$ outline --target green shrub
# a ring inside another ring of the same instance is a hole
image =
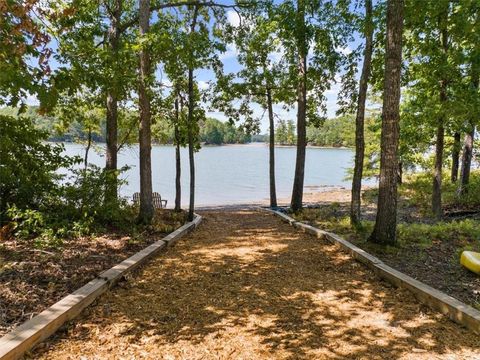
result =
[[[429,246],[435,241],[445,242],[453,240],[461,249],[480,249],[480,221],[472,219],[467,219],[456,221],[445,221],[432,224],[422,223],[398,223],[397,232],[398,248],[410,244],[418,244],[424,246]],[[295,219],[299,221],[307,222],[321,229],[341,235],[351,240],[366,241],[373,230],[373,221],[362,221],[360,225],[352,228],[348,216],[339,216],[328,207],[323,207],[316,209],[304,209],[299,213],[294,215]]]
[[[104,230],[108,226],[123,230],[130,229],[134,224],[135,216],[134,209],[123,199],[113,202],[105,202],[105,191],[109,175],[106,171],[95,166],[91,166],[87,169],[73,169],[66,182],[59,184],[54,192],[44,198],[36,209],[27,208],[23,209],[15,205],[10,206],[7,211],[7,215],[10,221],[14,235],[20,239],[34,239],[35,245],[40,246],[53,246],[61,244],[62,240],[66,238],[74,238],[93,234]]]
[[[15,118],[7,116],[0,116],[0,131],[2,135],[0,143],[0,196],[0,227],[9,222],[12,233],[19,239],[33,240],[35,246],[57,246],[66,238],[72,238],[92,234],[110,226],[119,229],[131,229],[135,218],[132,207],[127,204],[125,200],[107,201],[105,197],[108,181],[111,176],[118,176],[125,168],[113,173],[92,165],[84,170],[75,166],[81,160],[63,155],[63,145],[53,145],[45,142],[48,133],[37,130],[29,118]],[[68,175],[61,175],[59,169],[66,169]],[[119,181],[119,187],[123,183]]]
[[[45,198],[58,190],[58,184],[62,176],[55,171],[63,167],[67,168],[73,165],[78,159],[61,155],[64,149],[62,145],[53,145],[46,143],[47,133],[37,130],[29,118],[17,118],[0,115],[0,132],[1,136],[0,147],[0,226],[8,221],[7,210],[10,206],[14,206],[18,209],[37,209]]]
[[[458,188],[458,183],[452,183],[449,179],[449,174],[445,173],[443,176],[442,189],[442,198],[444,206],[478,207],[480,206],[480,172],[476,171],[471,173],[470,182],[467,188],[467,193],[460,197],[457,192]],[[431,207],[432,187],[432,175],[429,173],[420,173],[408,177],[402,186],[399,188],[401,196],[407,199],[407,201],[413,205],[417,206],[424,212],[429,212]]]
[[[424,224],[420,223],[408,224],[399,224],[397,231],[399,243],[412,243],[429,244],[433,241],[448,241],[453,239],[458,243],[475,243],[480,244],[480,224],[478,220],[465,219],[467,220],[444,222],[440,222],[433,224]]]

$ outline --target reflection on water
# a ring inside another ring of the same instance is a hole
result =
[[[268,146],[261,144],[211,147],[203,147],[196,155],[196,204],[201,205],[212,205],[257,202],[268,199],[269,195],[268,164]],[[320,191],[331,186],[350,186],[350,181],[346,180],[347,169],[352,166],[353,152],[347,149],[332,149],[308,148],[306,158],[305,181],[305,191]],[[175,155],[173,146],[152,146],[153,189],[169,200],[169,206],[174,205]],[[292,147],[277,147],[276,152],[276,177],[278,198],[289,198],[292,190],[296,150]],[[121,195],[130,197],[134,192],[139,191],[139,176],[138,172],[139,156],[138,145],[122,150],[118,158],[119,166],[128,165],[132,167],[122,176],[129,182],[121,188]],[[188,185],[189,177],[187,149],[182,149],[182,204],[188,204]],[[88,162],[104,167],[103,147],[97,147],[100,153],[91,151]],[[76,144],[65,144],[67,155],[83,155],[84,146]]]

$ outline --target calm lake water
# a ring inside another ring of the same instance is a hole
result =
[[[258,202],[269,199],[268,160],[268,146],[261,144],[243,145],[204,147],[196,154],[196,205],[213,205]],[[353,151],[346,149],[307,148],[305,179],[305,192],[322,190],[339,186],[350,187],[350,181],[345,180],[348,168],[352,166]],[[168,207],[174,206],[175,182],[175,155],[173,146],[153,146],[152,151],[153,189],[161,194],[163,198],[168,199]],[[296,151],[294,147],[276,147],[276,181],[278,198],[290,198],[293,182]],[[131,197],[133,193],[139,191],[139,155],[138,146],[123,149],[119,156],[119,166],[128,165],[132,168],[123,175],[129,184],[123,186],[120,191],[122,196]],[[182,148],[182,204],[188,204],[188,187],[189,175],[187,150]],[[104,167],[105,160],[102,147],[97,147],[98,151],[90,151],[89,162]],[[84,146],[77,144],[65,144],[67,155],[84,155]]]

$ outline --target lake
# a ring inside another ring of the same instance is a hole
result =
[[[196,206],[248,203],[257,203],[269,199],[268,146],[261,144],[250,144],[248,145],[205,146],[195,155],[196,165]],[[343,186],[349,188],[351,184],[346,178],[348,168],[352,167],[354,152],[348,149],[307,148],[305,176],[305,192],[320,191],[333,187]],[[152,153],[153,190],[160,193],[164,199],[168,199],[168,207],[174,206],[175,188],[175,154],[173,146],[153,146]],[[276,147],[276,182],[278,199],[290,198],[293,184],[296,151],[295,147]],[[122,196],[131,197],[133,193],[139,191],[139,153],[138,146],[132,146],[121,151],[118,158],[119,166],[128,165],[132,168],[122,175],[128,184],[122,186],[120,192]],[[182,149],[182,205],[188,204],[188,188],[189,174],[187,149]],[[102,145],[95,151],[90,151],[89,162],[103,167],[105,162]],[[84,145],[67,143],[65,146],[67,155],[84,155]]]

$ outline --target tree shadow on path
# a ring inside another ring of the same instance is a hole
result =
[[[123,288],[116,289],[102,298],[99,303],[41,350],[45,358],[68,358],[76,354],[101,358],[121,358],[126,356],[144,358],[212,358],[253,359],[264,358],[287,359],[389,359],[474,358],[480,354],[480,339],[442,316],[423,307],[407,291],[395,288],[384,282],[363,266],[325,241],[297,231],[270,214],[253,210],[234,210],[226,212],[216,211],[202,213],[206,219],[197,230],[153,261]]]

